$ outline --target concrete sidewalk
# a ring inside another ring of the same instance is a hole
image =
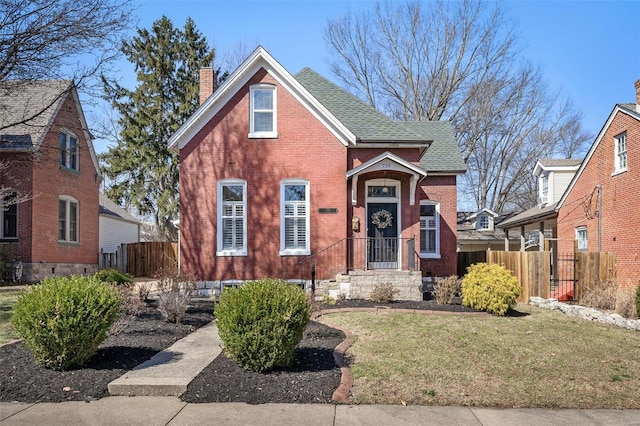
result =
[[[254,425],[259,426],[282,425],[330,426],[381,425],[403,426],[408,425],[475,425],[494,426],[529,425],[533,426],[550,425],[588,426],[593,425],[640,425],[640,410],[557,410],[535,409],[498,409],[453,407],[308,404],[276,404],[250,405],[243,403],[214,403],[198,404],[186,403],[175,397],[130,397],[114,396],[91,402],[39,403],[35,404],[15,403],[0,403],[0,424],[5,425],[204,425]]]

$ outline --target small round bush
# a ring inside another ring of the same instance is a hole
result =
[[[32,353],[37,363],[56,370],[66,370],[82,365],[94,355],[100,343],[104,340],[111,325],[117,319],[121,309],[122,299],[115,287],[101,281],[96,277],[72,276],[68,278],[47,278],[39,285],[34,286],[22,293],[15,304],[12,322],[14,329],[24,340],[26,346]]]
[[[503,316],[516,305],[521,290],[517,278],[512,275],[507,269],[500,265],[495,264],[489,265],[485,263],[478,263],[469,267],[461,285],[462,304],[469,307],[491,313],[499,316]]]
[[[242,286],[227,289],[220,295],[220,300],[215,309],[215,316],[220,335],[228,355],[244,368],[248,370],[261,372],[289,366],[293,361],[296,347],[300,341],[310,317],[311,307],[305,292],[298,287],[283,280],[265,278],[258,281],[248,282]]]
[[[121,272],[115,269],[103,269],[94,274],[100,281],[112,284],[121,285],[129,285],[133,283],[133,277],[129,274]]]

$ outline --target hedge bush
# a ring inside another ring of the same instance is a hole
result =
[[[495,264],[489,265],[485,263],[478,263],[469,267],[461,285],[462,303],[466,306],[491,313],[499,316],[503,316],[516,305],[521,290],[517,279],[505,267]]]
[[[245,369],[261,372],[289,366],[293,361],[296,347],[300,341],[310,317],[311,307],[305,292],[298,287],[283,280],[266,278],[258,281],[248,282],[241,286],[227,289],[221,294],[219,303],[215,306],[215,315],[220,336],[224,344],[226,353]]]
[[[68,278],[46,278],[38,285],[32,287],[21,294],[14,307],[12,322],[14,329],[24,340],[26,346],[32,353],[37,363],[56,370],[67,370],[84,364],[94,355],[102,341],[106,338],[108,329],[118,317],[121,309],[122,299],[115,287],[101,281],[96,277],[72,276]]]
[[[133,283],[133,277],[129,274],[121,272],[115,269],[103,269],[94,274],[100,281],[112,284],[121,285],[129,285]]]

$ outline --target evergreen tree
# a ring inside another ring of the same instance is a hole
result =
[[[119,131],[117,143],[101,156],[104,172],[110,184],[106,194],[113,200],[136,209],[139,214],[153,218],[160,234],[166,240],[176,240],[177,232],[171,221],[178,217],[179,208],[178,185],[178,155],[168,149],[167,140],[199,106],[199,68],[212,65],[215,53],[208,45],[206,38],[196,29],[194,21],[188,18],[183,30],[174,27],[170,19],[164,16],[152,24],[151,30],[138,29],[137,34],[132,40],[123,42],[122,51],[135,68],[138,85],[133,91],[114,82],[103,79],[106,96],[119,115],[118,122]]]

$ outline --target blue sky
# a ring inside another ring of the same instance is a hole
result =
[[[511,0],[505,2],[510,18],[514,20],[520,41],[525,47],[524,55],[533,63],[539,66],[549,86],[572,98],[576,107],[583,113],[585,129],[594,135],[598,133],[616,103],[635,103],[634,82],[640,78],[640,1],[608,1],[529,1]],[[350,10],[355,11],[372,9],[376,2],[368,0],[343,1],[325,0],[250,1],[246,0],[225,1],[219,0],[138,0],[139,26],[149,28],[154,21],[165,15],[171,19],[175,26],[182,27],[189,16],[193,18],[197,27],[219,51],[231,49],[241,42],[251,51],[260,43],[292,74],[308,66],[335,82],[327,64],[329,55],[322,34],[328,20],[341,16]],[[121,67],[122,82],[131,89],[135,83],[134,71],[124,63]],[[96,149],[100,152],[106,148],[104,142],[97,140]]]

